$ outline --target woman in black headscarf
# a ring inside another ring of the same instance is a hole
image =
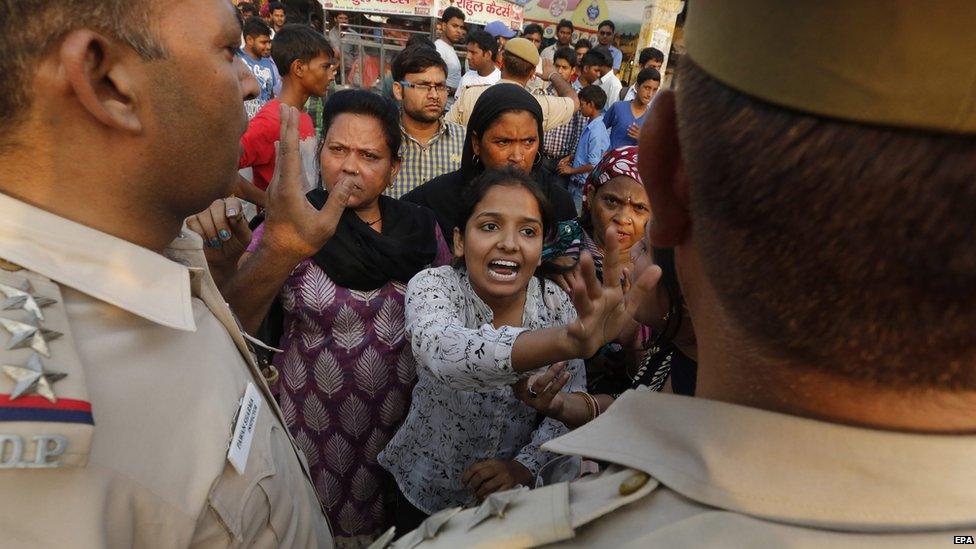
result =
[[[449,243],[463,205],[463,194],[469,183],[484,170],[514,166],[531,175],[541,188],[553,206],[558,221],[575,219],[576,213],[572,198],[566,190],[558,184],[554,174],[542,166],[540,151],[542,147],[542,127],[543,114],[538,101],[522,87],[514,84],[497,84],[490,87],[478,98],[469,120],[460,169],[434,178],[405,195],[400,199],[430,208],[434,213],[443,232]]]

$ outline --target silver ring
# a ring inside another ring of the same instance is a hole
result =
[[[527,391],[530,396],[530,397],[534,398],[538,397],[538,393],[531,387],[529,387],[528,386]]]

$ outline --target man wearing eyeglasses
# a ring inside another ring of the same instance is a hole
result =
[[[401,160],[400,169],[386,194],[394,198],[398,198],[434,177],[457,170],[460,166],[463,145],[466,130],[464,126],[445,120],[444,113],[449,91],[446,83],[447,65],[437,51],[423,46],[406,48],[394,58],[391,69],[393,80],[393,94],[401,106],[400,128],[403,138],[400,152]]]
[[[613,65],[612,66],[614,71],[620,70],[623,55],[621,50],[616,47],[613,43],[615,36],[615,24],[610,20],[604,20],[599,24],[597,37],[599,45],[607,47],[611,51]]]

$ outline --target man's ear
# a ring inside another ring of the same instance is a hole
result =
[[[295,59],[291,64],[289,68],[289,73],[293,75],[300,80],[304,75],[308,68],[308,64],[299,59]]]
[[[461,231],[458,227],[455,227],[453,231],[453,246],[454,254],[455,258],[459,259],[463,258],[464,252],[463,239]]]
[[[132,49],[91,30],[81,29],[68,33],[58,52],[58,59],[62,69],[55,73],[69,93],[74,95],[85,110],[103,125],[125,132],[138,133],[142,131],[143,124],[139,117],[138,104],[147,98],[137,97],[139,80],[143,78],[140,58]]]
[[[392,83],[392,91],[395,99],[399,102],[403,102],[403,87],[401,83],[396,81]]]
[[[640,173],[648,194],[653,214],[650,237],[656,247],[674,247],[684,242],[690,235],[690,183],[685,174],[677,129],[675,93],[666,89],[657,93],[643,126],[640,138],[638,158]]]

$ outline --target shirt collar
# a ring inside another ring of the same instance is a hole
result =
[[[643,470],[680,495],[707,505],[784,523],[849,531],[902,531],[976,526],[976,471],[976,435],[927,435],[874,430],[817,421],[709,400],[648,392],[628,391],[599,419],[543,446],[548,451],[585,456]]]
[[[509,79],[504,78],[500,78],[498,82],[499,83],[507,83],[516,85],[525,88],[527,87],[527,85],[520,82]]]
[[[66,286],[161,325],[188,331],[195,330],[191,298],[190,274],[187,267],[140,246],[55,215],[5,195],[0,194],[0,246],[0,256]],[[180,247],[191,245],[194,239],[190,237],[181,237]]]
[[[449,131],[449,125],[442,117],[439,121],[439,128],[427,143],[421,143],[415,138],[407,132],[407,131],[403,126],[401,121],[400,125],[400,130],[402,135],[410,141],[422,147],[428,146],[437,141]]]

